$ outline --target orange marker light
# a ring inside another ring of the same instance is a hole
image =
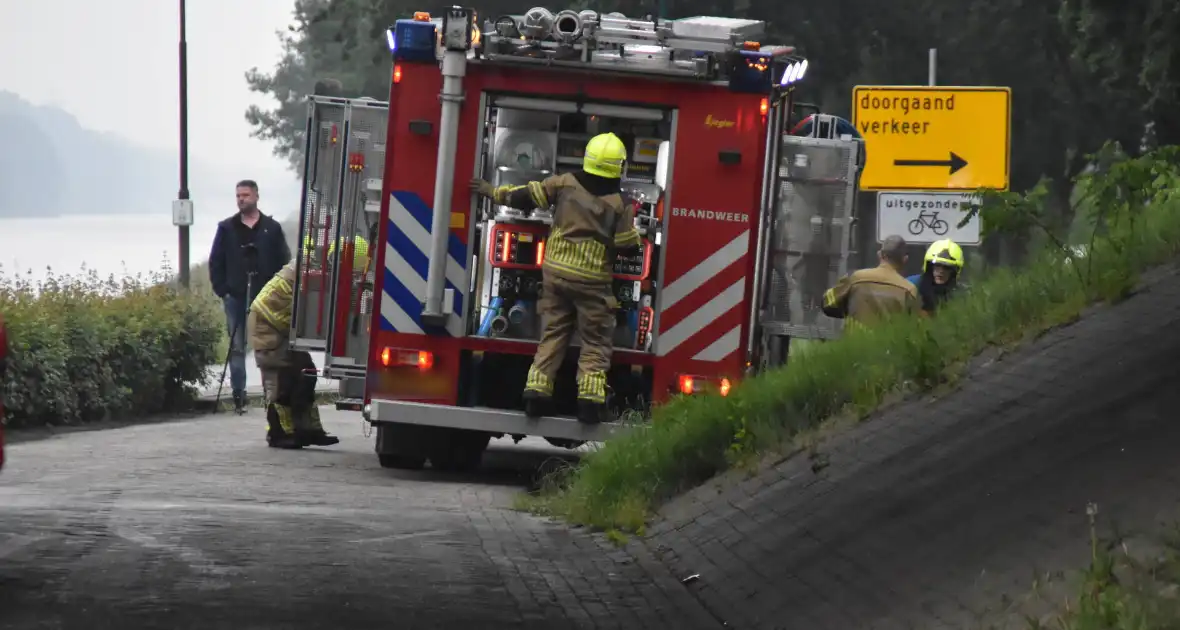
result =
[[[401,82],[402,76],[402,68],[400,64],[395,64],[393,72],[393,82],[396,84]]]
[[[730,379],[724,378],[720,380],[720,385],[719,389],[721,396],[726,397],[730,391],[731,387]]]
[[[762,98],[760,104],[760,112],[762,116],[766,116],[768,114],[769,106],[769,102],[767,98]]]
[[[682,393],[688,395],[693,393],[694,389],[694,380],[692,376],[686,375],[681,375],[679,378],[679,388]]]
[[[424,369],[430,369],[433,365],[434,362],[433,353],[426,351],[419,351],[417,355],[417,363],[419,368]]]
[[[419,11],[414,13],[413,18],[414,21],[428,22],[431,21],[431,15],[427,12]]]
[[[544,257],[545,241],[543,240],[538,243],[537,248],[536,263],[538,266],[542,265]]]
[[[382,349],[381,353],[380,358],[382,365],[387,367],[390,365],[392,358],[391,348],[386,347]]]

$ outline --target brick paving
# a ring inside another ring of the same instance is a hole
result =
[[[566,453],[538,441],[494,443],[481,473],[465,476],[380,469],[358,415],[323,409],[327,428],[343,438],[338,447],[291,452],[266,449],[261,412],[80,433],[13,444],[0,477],[0,628],[173,629],[252,629],[637,628],[688,630],[718,627],[681,583],[637,545],[634,555],[599,538],[510,509],[523,478],[545,458]]]
[[[1180,395],[1174,388],[1180,351],[1180,274],[1170,270],[1156,273],[1143,291],[1114,308],[1099,308],[1074,325],[1054,332],[1001,360],[974,366],[972,378],[958,391],[940,399],[905,402],[829,440],[819,448],[830,464],[814,473],[806,456],[793,457],[750,479],[733,472],[670,503],[647,541],[676,575],[701,574],[690,588],[710,612],[732,629],[965,628],[1012,621],[1016,612],[1003,601],[1025,596],[1038,572],[1083,567],[1088,558],[1087,502],[1097,503],[1104,533],[1115,527],[1145,537],[1168,519],[1180,518],[1180,460],[1174,456],[1180,427],[1175,421]]]

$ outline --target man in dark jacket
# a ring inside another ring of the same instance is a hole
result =
[[[230,339],[230,361],[231,383],[235,407],[240,413],[245,407],[246,375],[245,366],[245,332],[247,308],[261,289],[292,257],[281,225],[275,220],[258,209],[258,185],[252,180],[243,180],[236,185],[238,213],[220,222],[212,246],[209,259],[209,273],[214,292],[223,302]]]

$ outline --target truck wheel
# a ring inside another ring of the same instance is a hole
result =
[[[434,468],[446,472],[469,472],[478,468],[491,437],[488,433],[455,429],[439,435],[430,459]]]
[[[580,440],[575,440],[563,438],[554,438],[546,437],[545,440],[553,446],[573,450],[585,444],[585,442]]]
[[[375,449],[382,467],[411,470],[418,470],[423,468],[427,459],[426,455],[430,428],[398,423],[378,423]]]
[[[380,465],[384,468],[389,468],[411,470],[421,470],[425,465],[427,458],[393,454],[380,454],[379,459]]]

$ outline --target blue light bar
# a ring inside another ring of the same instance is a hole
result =
[[[729,89],[734,92],[753,93],[769,93],[773,81],[772,77],[773,55],[766,52],[742,50],[740,54],[740,58],[731,71],[729,82]]]
[[[395,22],[394,28],[387,31],[387,42],[395,60],[414,61],[435,61],[437,44],[436,25],[432,22],[401,19]]]

